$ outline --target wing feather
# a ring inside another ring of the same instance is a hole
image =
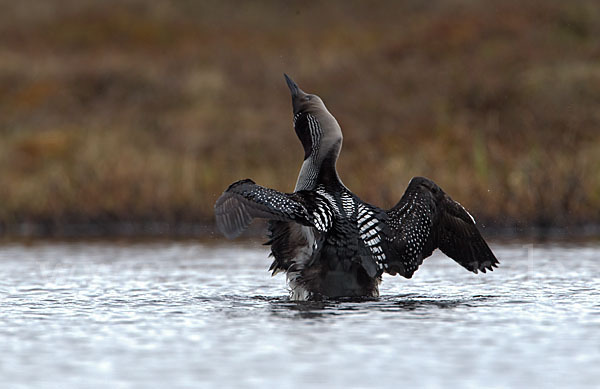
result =
[[[331,211],[327,207],[327,203],[316,194],[302,191],[293,193],[284,193],[258,185],[251,180],[247,179],[232,183],[215,203],[215,216],[218,229],[229,239],[239,236],[248,226],[254,218],[262,218],[271,220],[288,221],[295,222],[302,225],[315,227],[319,231],[327,230],[332,223]]]
[[[397,205],[388,211],[387,254],[386,271],[391,274],[400,274],[409,279],[422,263],[424,259],[429,257],[437,247],[466,269],[473,272],[491,270],[498,265],[498,261],[478,230],[472,217],[459,203],[454,201],[438,186],[431,180],[421,177],[416,177],[411,180],[405,193]]]

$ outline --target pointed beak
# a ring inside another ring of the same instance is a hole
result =
[[[292,98],[294,98],[304,93],[298,86],[288,75],[284,73],[284,76],[286,80],[286,82],[290,90]]]

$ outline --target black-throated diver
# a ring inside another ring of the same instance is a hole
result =
[[[468,270],[474,272],[491,270],[498,265],[498,261],[479,232],[471,215],[431,180],[421,177],[412,178],[403,196],[393,208],[384,210],[364,202],[343,185],[337,174],[336,163],[342,144],[342,133],[339,125],[318,96],[305,93],[288,76],[284,75],[292,96],[294,128],[304,148],[304,161],[293,193],[284,193],[258,185],[249,179],[238,181],[229,186],[215,204],[216,223],[221,232],[229,239],[236,237],[249,225],[253,218],[269,219],[269,243],[274,260],[270,268],[274,275],[281,271],[286,271],[291,299],[298,300],[327,297],[377,297],[383,272],[410,278],[423,261],[437,248]]]

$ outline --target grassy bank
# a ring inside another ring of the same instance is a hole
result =
[[[0,225],[11,226],[35,222],[49,225],[126,223],[211,224],[213,203],[228,183],[247,176],[266,186],[291,192],[303,153],[291,125],[291,104],[282,73],[287,72],[306,90],[320,94],[343,128],[345,139],[338,170],[345,184],[365,200],[388,208],[398,200],[412,175],[430,176],[485,224],[561,226],[600,223],[600,6],[596,1],[476,2],[472,1],[346,2],[204,2],[72,1],[60,2],[1,2],[0,9]]]

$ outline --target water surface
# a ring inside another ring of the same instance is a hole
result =
[[[473,275],[440,253],[427,260],[411,280],[386,276],[381,288],[382,298],[365,301],[338,301],[299,303],[288,301],[284,276],[269,277],[267,250],[257,244],[176,242],[146,243],[79,242],[73,243],[0,244],[0,387],[5,388],[38,388],[231,387],[451,387],[474,388],[530,387],[599,387],[600,375],[600,244],[492,244],[502,266],[491,274]]]

